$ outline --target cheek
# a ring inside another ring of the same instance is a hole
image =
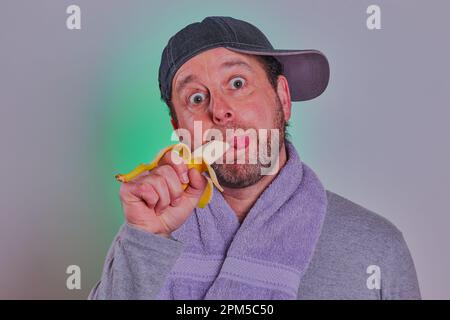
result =
[[[194,131],[194,122],[197,121],[202,121],[202,123],[204,119],[202,119],[197,115],[192,113],[185,109],[177,111],[179,127],[184,128],[190,131]]]
[[[268,99],[256,99],[252,101],[248,101],[241,106],[240,110],[237,115],[238,119],[246,123],[253,123],[256,127],[267,128],[267,125],[271,124],[271,120],[273,116],[272,109],[276,106],[272,106]],[[261,97],[265,98],[264,96]]]
[[[244,121],[242,122],[246,123],[257,123],[259,119],[261,116],[262,110],[262,106],[258,104],[250,104],[252,105],[247,105],[238,112],[237,117],[239,120],[238,122]]]
[[[186,112],[183,116],[179,118],[179,127],[182,128],[183,132],[186,133],[186,138],[187,138],[184,142],[192,147],[197,146],[205,142],[205,132],[210,129],[214,128],[214,125],[211,120],[207,115],[191,114],[193,113]]]

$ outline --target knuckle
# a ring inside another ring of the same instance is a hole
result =
[[[173,166],[169,165],[165,165],[167,166],[164,166],[164,171],[163,171],[167,177],[168,176],[175,174],[175,170],[174,170]]]
[[[132,183],[122,183],[120,187],[119,192],[120,199],[124,199],[125,197],[131,193],[131,189],[133,185]]]
[[[165,178],[162,176],[158,174],[157,174],[152,178],[151,183],[156,188],[160,190],[164,187],[166,183],[165,182]]]
[[[143,182],[138,185],[138,191],[142,194],[147,193],[149,190],[149,185]]]
[[[127,190],[126,184],[124,183],[122,183],[119,190],[119,195],[121,196],[125,194]]]
[[[161,176],[167,181],[169,185],[172,184],[178,180],[178,175],[176,171],[173,167],[166,165],[168,166],[164,166],[159,174]]]
[[[163,165],[158,167],[157,167],[154,172],[154,175],[161,177],[162,177],[166,176],[170,174],[170,169],[172,168],[168,165]]]

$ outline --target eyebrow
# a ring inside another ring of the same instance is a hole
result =
[[[240,66],[246,68],[248,71],[253,72],[253,70],[251,66],[247,63],[241,60],[235,59],[233,60],[225,61],[225,62],[220,65],[220,66],[222,69],[224,68],[228,69],[235,66]]]
[[[247,63],[241,60],[239,60],[233,59],[235,60],[231,60],[223,62],[220,66],[221,69],[229,69],[236,66],[244,67],[246,69],[251,72],[253,72],[253,68]],[[176,90],[178,93],[181,92],[186,85],[191,82],[198,81],[198,79],[196,75],[190,74],[178,82],[177,88]]]
[[[191,82],[198,81],[196,76],[191,74],[179,81],[179,83],[177,87],[177,92],[180,93],[187,84]]]

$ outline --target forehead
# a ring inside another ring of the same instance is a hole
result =
[[[178,83],[179,83],[188,77],[204,71],[205,69],[212,70],[223,68],[238,67],[248,69],[247,65],[256,72],[259,65],[257,58],[253,56],[239,53],[220,47],[205,51],[193,57],[183,64],[177,71],[172,82],[172,88],[176,89]]]

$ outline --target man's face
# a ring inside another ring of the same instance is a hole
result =
[[[179,127],[188,130],[191,136],[203,143],[209,140],[203,133],[211,129],[219,130],[223,136],[232,146],[224,157],[229,159],[228,153],[233,153],[235,160],[238,155],[245,154],[245,159],[250,159],[249,148],[250,140],[255,137],[243,134],[229,135],[230,129],[236,129],[251,130],[258,133],[265,128],[269,133],[268,138],[264,142],[269,153],[274,151],[278,153],[284,146],[284,127],[290,116],[291,103],[286,78],[279,76],[278,90],[274,90],[261,63],[254,56],[241,54],[222,48],[216,48],[204,52],[192,58],[182,65],[173,78],[172,89],[172,102],[177,118]],[[256,163],[227,163],[230,161],[212,165],[222,186],[239,188],[254,184],[261,179],[261,168],[262,164],[258,155]],[[272,150],[271,146],[270,129],[279,129],[279,150]],[[202,138],[194,136],[194,122],[201,122],[202,129]],[[260,137],[256,135],[256,145],[258,146]]]

